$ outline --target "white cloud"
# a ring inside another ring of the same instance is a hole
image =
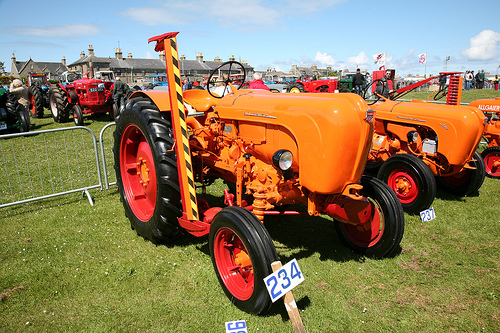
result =
[[[470,39],[470,47],[462,51],[461,54],[462,56],[471,60],[490,60],[495,58],[498,54],[498,46],[500,43],[500,33],[490,30],[484,30],[476,36]]]
[[[371,61],[368,57],[365,52],[360,52],[359,55],[353,57],[349,57],[348,59],[348,63],[349,65],[353,65],[355,67],[364,67],[369,65],[370,63],[371,65]]]
[[[76,24],[56,25],[39,28],[39,27],[20,26],[9,29],[11,33],[19,35],[27,35],[43,37],[68,37],[80,35],[96,35],[100,33],[100,29],[96,26],[91,24],[75,23]]]
[[[329,66],[327,65],[332,66],[335,64],[335,60],[334,59],[330,54],[326,53],[322,53],[319,51],[317,51],[314,61],[318,62],[322,65]]]
[[[246,30],[250,29],[255,30],[262,30],[277,25],[281,18],[281,14],[276,10],[261,4],[261,0],[214,0],[210,1],[198,0],[193,0],[189,2],[188,1],[165,1],[162,7],[156,8],[150,7],[130,8],[119,13],[133,20],[141,22],[147,25],[192,25],[199,21],[211,22],[220,26],[230,26],[235,29]]]

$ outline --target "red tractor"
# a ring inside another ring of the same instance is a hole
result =
[[[338,92],[338,80],[334,79],[311,80],[307,78],[303,80],[297,80],[289,85],[288,90],[289,93],[305,93],[303,92],[312,93],[327,93],[325,92],[331,93]]]
[[[263,279],[273,271],[271,265],[278,257],[273,241],[263,223],[267,216],[306,215],[310,216],[329,215],[341,241],[357,252],[373,257],[387,256],[398,248],[404,232],[404,212],[394,192],[380,180],[363,174],[373,135],[373,113],[361,97],[354,94],[276,94],[268,91],[242,89],[244,82],[233,85],[232,74],[246,74],[244,66],[234,60],[221,64],[209,77],[208,82],[221,71],[226,73],[223,84],[229,91],[221,96],[214,93],[210,84],[206,90],[195,89],[182,91],[176,39],[178,32],[150,38],[149,42],[156,42],[155,51],[165,51],[169,91],[161,90],[137,91],[132,94],[116,119],[114,154],[117,184],[126,215],[139,235],[155,243],[170,241],[185,232],[197,236],[207,235],[213,266],[222,288],[230,300],[241,310],[257,314],[266,312],[273,305]],[[200,190],[220,178],[232,185],[222,193],[227,207],[210,207],[207,201],[197,195],[197,186]],[[298,211],[286,210],[286,206],[301,207]]]
[[[113,107],[114,103],[112,94],[114,77],[112,72],[106,72],[106,76],[99,72],[96,73],[96,77],[101,77],[100,79],[96,78],[89,78],[87,73],[86,77],[82,78],[80,73],[76,72],[64,72],[61,76],[63,82],[51,86],[49,94],[49,101],[50,107],[53,117],[56,122],[67,122],[70,116],[72,116],[76,125],[79,126],[83,125],[83,114],[109,113],[111,119],[114,119],[114,112]]]
[[[483,135],[488,143],[488,147],[480,154],[484,160],[486,168],[486,172],[489,177],[496,178],[500,178],[500,97],[492,99],[485,99],[473,101],[468,105],[477,107],[487,115],[487,121]]]

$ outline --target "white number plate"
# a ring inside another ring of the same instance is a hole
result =
[[[265,283],[273,303],[295,287],[299,284],[304,281],[304,277],[295,258],[291,261],[283,266],[278,270],[263,279]]]
[[[226,322],[225,325],[226,329],[226,333],[248,333],[246,324],[245,320],[240,320],[242,321],[238,321]]]
[[[0,124],[0,130],[7,129],[7,123],[3,121],[1,121]]]
[[[421,212],[420,211],[420,215],[422,222],[428,222],[436,218],[436,214],[435,213],[434,208],[430,207],[432,208],[425,210]]]

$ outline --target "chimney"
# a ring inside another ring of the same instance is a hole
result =
[[[198,52],[196,58],[197,61],[199,62],[203,62],[203,56],[201,52]]]
[[[94,54],[94,50],[92,45],[89,45],[88,52],[89,52],[89,56],[93,56]]]
[[[162,61],[165,61],[165,51],[160,51],[159,55],[159,59]]]
[[[221,60],[218,56],[214,58],[214,62],[218,62],[218,63],[222,62],[222,58]]]
[[[132,59],[133,57],[132,58],[132,53],[129,52],[127,57],[128,59]]]
[[[12,61],[13,66],[14,65],[16,64],[16,58],[13,52],[11,59]]]
[[[312,65],[311,68],[313,70],[317,70],[317,65]]]
[[[230,59],[229,57],[229,61],[235,61],[235,59],[234,55],[231,55]]]
[[[123,56],[122,53],[121,48],[117,48],[115,54],[116,59],[121,60],[123,60]]]
[[[66,66],[66,61],[65,56],[62,56],[62,57],[61,61],[64,66]]]
[[[247,65],[248,64],[246,60],[242,60],[241,62],[243,65]]]
[[[186,56],[185,55],[181,55],[180,58],[180,60],[184,61],[185,59],[186,61]]]
[[[81,51],[80,57],[81,59],[85,58],[85,54],[84,51]]]

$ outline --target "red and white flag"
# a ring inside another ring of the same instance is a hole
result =
[[[385,53],[375,54],[373,56],[374,60],[374,64],[385,65],[386,63],[386,53],[384,52]]]
[[[426,62],[426,53],[423,53],[418,55],[419,59],[419,63],[421,64],[425,64]]]

